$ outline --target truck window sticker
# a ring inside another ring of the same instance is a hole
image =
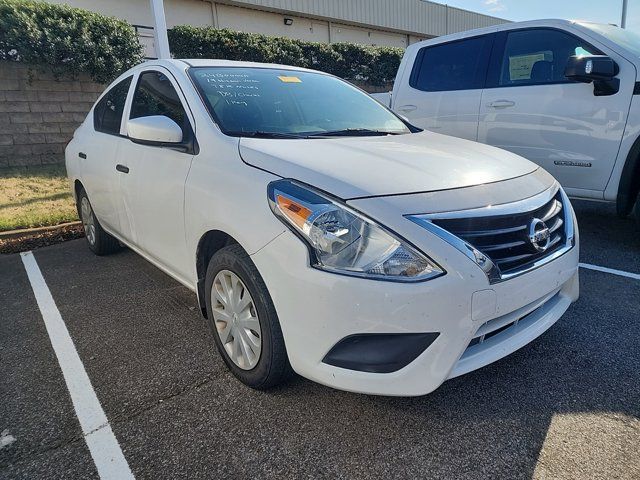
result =
[[[527,54],[509,56],[509,80],[512,82],[526,80],[531,80],[531,72],[535,63],[539,61],[544,61],[553,62],[553,52],[549,50],[545,51]]]

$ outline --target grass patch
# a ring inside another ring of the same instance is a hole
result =
[[[26,167],[0,170],[0,231],[53,225],[78,220],[77,213],[66,175],[65,167],[61,165]]]

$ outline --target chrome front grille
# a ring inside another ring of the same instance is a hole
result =
[[[566,232],[564,226],[563,204],[559,190],[554,197],[542,206],[532,211],[504,215],[441,219],[433,219],[434,223],[470,244],[491,259],[503,275],[520,269],[540,259],[552,254],[565,245],[566,241]],[[533,219],[540,219],[548,229],[550,237],[545,249],[541,251],[536,248],[530,239],[530,227]]]
[[[572,212],[569,201],[562,189],[557,185],[531,198],[508,204],[495,205],[469,210],[417,215],[407,215],[407,218],[445,240],[477,264],[485,273],[491,283],[502,281],[521,274],[549,262],[571,249],[574,243],[574,230]]]

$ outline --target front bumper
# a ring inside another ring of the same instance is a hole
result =
[[[309,379],[339,389],[370,394],[410,396],[426,394],[434,390],[447,379],[466,373],[506,356],[539,336],[561,317],[571,303],[578,298],[578,244],[559,258],[539,268],[508,281],[490,285],[479,268],[448,245],[436,242],[431,246],[437,260],[443,259],[449,274],[421,283],[393,283],[343,276],[320,271],[310,267],[306,247],[291,232],[285,232],[252,257],[267,286],[279,317],[291,365],[296,372]],[[336,343],[350,335],[384,333],[423,333],[436,331],[439,335],[426,350],[404,368],[390,373],[371,373],[332,366],[321,361]]]

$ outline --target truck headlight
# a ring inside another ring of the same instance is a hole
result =
[[[269,184],[268,189],[269,204],[273,212],[308,245],[311,256],[312,266],[332,272],[381,280],[404,281],[420,281],[430,279],[443,274],[444,270],[428,257],[381,226],[357,212],[331,198],[304,185],[291,180],[278,180]]]

